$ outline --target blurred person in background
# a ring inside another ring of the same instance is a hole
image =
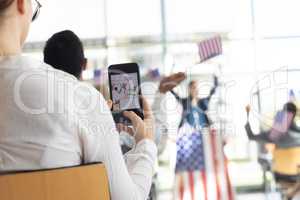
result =
[[[188,88],[189,94],[187,98],[182,98],[176,93],[172,90],[172,93],[180,104],[182,105],[183,109],[182,118],[181,116],[180,128],[186,122],[188,122],[191,126],[195,127],[200,128],[208,127],[210,125],[210,121],[206,113],[208,109],[209,103],[211,99],[211,98],[215,93],[216,89],[218,86],[218,80],[216,76],[214,76],[214,85],[210,92],[209,96],[205,98],[201,99],[199,99],[198,82],[194,80],[190,82]]]
[[[90,163],[101,162],[105,165],[107,171],[111,197],[114,200],[143,200],[147,198],[151,185],[155,162],[157,158],[157,148],[154,142],[154,122],[151,110],[146,100],[143,100],[145,121],[138,117],[135,113],[125,111],[124,115],[131,120],[136,131],[134,137],[136,141],[136,147],[126,154],[125,159],[122,154],[119,141],[119,135],[109,109],[102,95],[94,88],[79,81],[67,73],[55,69],[44,63],[22,55],[22,47],[27,37],[31,22],[37,18],[42,5],[36,0],[0,0],[0,111],[0,173],[67,167]]]
[[[206,98],[199,98],[199,83],[194,80],[189,83],[188,88],[189,93],[187,98],[182,98],[173,91],[173,94],[177,100],[182,106],[183,110],[176,140],[176,155],[175,176],[174,199],[223,199],[234,200],[235,196],[228,169],[227,160],[224,151],[224,136],[219,129],[212,126],[212,122],[208,118],[207,113],[212,96],[214,95],[219,84],[216,76],[213,77],[213,86],[209,94]]]
[[[250,140],[254,140],[259,142],[272,143],[276,144],[277,147],[286,148],[295,147],[300,146],[300,127],[296,126],[295,119],[297,112],[297,108],[295,104],[290,101],[283,106],[282,110],[278,111],[274,119],[274,122],[270,130],[261,132],[258,134],[254,134],[252,130],[248,119],[245,128],[246,132]],[[249,106],[246,108],[247,116],[249,116],[250,110]]]
[[[254,134],[250,125],[249,118],[251,109],[250,105],[246,107],[247,118],[247,122],[245,126],[245,129],[248,136],[249,140],[253,140],[261,144],[265,145],[266,152],[261,152],[258,158],[259,163],[262,165],[263,169],[267,171],[271,169],[274,175],[276,182],[281,188],[285,188],[282,193],[285,199],[298,199],[300,195],[300,186],[299,182],[300,170],[300,159],[299,155],[300,151],[300,127],[296,124],[297,106],[292,102],[287,102],[283,107],[283,108],[276,113],[272,127],[266,131],[262,131],[258,134]],[[262,155],[266,153],[271,155],[271,159]]]

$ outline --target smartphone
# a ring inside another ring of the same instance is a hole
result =
[[[112,110],[113,117],[116,123],[123,123],[129,125],[131,124],[130,120],[123,116],[123,111],[132,111],[136,113],[140,117],[144,120],[143,107],[142,102],[140,97],[141,95],[141,91],[140,84],[141,86],[139,68],[138,64],[134,63],[127,63],[114,65],[109,66],[108,70],[109,82],[110,93],[111,99],[113,103]]]

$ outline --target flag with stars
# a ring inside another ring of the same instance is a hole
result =
[[[295,101],[296,101],[296,96],[294,92],[294,90],[290,90],[289,95],[289,101],[292,101],[290,102]]]
[[[176,143],[177,149],[175,188],[175,200],[198,200],[200,199],[207,200],[213,199],[216,200],[234,200],[234,195],[229,176],[227,166],[227,162],[223,150],[223,141],[221,136],[214,130],[196,130],[187,124],[184,124],[179,131],[179,136]]]
[[[288,131],[293,121],[294,115],[293,113],[285,111],[278,111],[276,115],[270,133],[269,137],[271,140],[272,141],[277,142],[288,133]]]
[[[202,136],[199,132],[195,132],[191,134],[186,134],[181,137],[177,140],[177,155],[176,172],[192,171],[199,170],[205,170],[204,155],[202,143]]]

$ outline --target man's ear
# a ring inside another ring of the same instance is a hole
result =
[[[26,10],[26,1],[28,0],[17,0],[17,7],[18,11],[20,14],[24,14]]]
[[[82,62],[82,71],[86,70],[88,61],[85,57]]]

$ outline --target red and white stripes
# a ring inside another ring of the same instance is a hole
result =
[[[222,43],[222,39],[220,36],[216,36],[216,37],[211,38],[203,41],[198,44],[199,54],[201,61],[202,62],[203,62],[209,59],[219,55],[223,53]]]
[[[216,130],[212,130],[203,133],[203,141],[205,157],[205,170],[189,172],[184,172],[176,174],[175,193],[175,200],[234,200],[234,193],[229,177],[227,165],[227,161],[224,154],[223,149],[223,140],[221,135],[217,134]]]

